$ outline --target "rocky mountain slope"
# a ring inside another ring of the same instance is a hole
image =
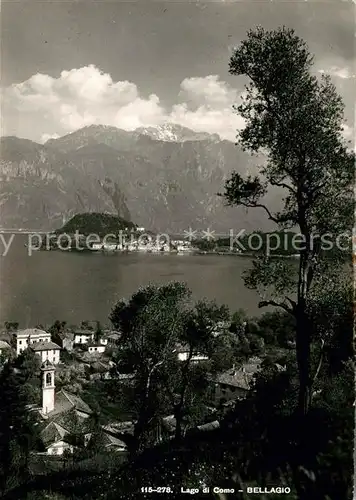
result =
[[[231,143],[207,134],[200,134],[175,125],[168,125],[156,128],[139,129],[129,132],[112,127],[91,125],[58,139],[51,139],[44,145],[13,137],[2,137],[0,145],[1,149],[0,172],[1,189],[0,194],[1,224],[3,228],[22,228],[52,230],[62,226],[63,221],[79,212],[105,212],[112,213],[150,229],[163,232],[181,232],[190,227],[202,230],[210,228],[220,232],[233,228],[238,230],[244,227],[248,230],[267,227],[263,213],[223,207],[223,200],[215,194],[223,189],[224,181],[232,170],[243,172],[254,169],[253,159]]]

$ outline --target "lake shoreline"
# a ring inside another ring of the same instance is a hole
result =
[[[122,254],[144,254],[157,255],[198,256],[229,256],[250,258],[254,258],[265,254],[261,253],[235,252],[204,251],[188,251],[184,252],[170,251],[151,251],[129,250],[94,250],[87,248],[80,249],[74,248],[65,249],[53,248],[39,248],[38,251],[72,252],[79,253],[88,253],[105,255]],[[300,255],[298,254],[287,255],[283,254],[271,254],[269,258],[290,259],[299,259]]]

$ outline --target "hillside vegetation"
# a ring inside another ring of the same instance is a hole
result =
[[[112,233],[116,235],[119,231],[129,230],[133,230],[137,227],[135,224],[115,215],[95,212],[96,213],[86,213],[78,214],[73,217],[60,229],[56,231],[57,234],[62,233],[66,233],[71,234],[77,231],[82,235],[96,234],[102,237],[108,234]]]

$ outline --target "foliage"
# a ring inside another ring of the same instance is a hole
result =
[[[99,342],[103,334],[102,328],[100,323],[98,320],[96,323],[95,338],[95,342]]]
[[[236,362],[240,362],[242,357],[241,352],[241,344],[239,340],[235,334],[228,332],[215,337],[211,341],[211,351],[210,358],[211,368],[210,368],[212,372],[219,372],[224,371],[232,367]]]
[[[215,249],[217,245],[217,243],[213,241],[203,240],[198,240],[194,242],[194,247],[199,249],[201,251],[211,251]]]
[[[298,226],[302,240],[298,246],[299,259],[297,267],[290,263],[272,260],[269,256],[259,256],[245,280],[248,287],[256,289],[261,295],[260,307],[271,305],[280,307],[294,316],[296,321],[296,348],[300,385],[298,407],[302,414],[307,413],[310,403],[312,382],[310,365],[312,334],[311,320],[308,316],[308,302],[313,284],[329,268],[333,269],[343,263],[342,252],[334,252],[338,235],[347,231],[350,237],[354,213],[353,187],[354,171],[354,153],[349,150],[343,138],[343,103],[329,77],[323,75],[320,80],[311,73],[313,59],[305,42],[297,36],[293,30],[284,27],[274,31],[267,31],[260,27],[247,33],[247,37],[234,51],[230,61],[230,73],[234,75],[245,75],[250,79],[241,102],[235,109],[245,121],[246,125],[239,133],[240,146],[252,153],[263,152],[267,161],[260,168],[260,176],[244,178],[236,172],[226,181],[224,197],[228,204],[263,209],[271,221],[275,222],[280,230]],[[262,200],[271,186],[282,189],[285,196],[282,212],[272,213]],[[328,235],[332,250],[328,256],[322,239]],[[295,300],[289,296],[291,292],[297,296]]]
[[[241,308],[240,308],[232,314],[231,319],[231,321],[232,325],[241,326],[242,326],[247,319],[247,314],[245,310]]]
[[[51,335],[52,341],[60,345],[61,345],[63,336],[67,323],[66,321],[61,321],[57,320],[49,327],[48,332],[52,334]]]
[[[29,406],[38,403],[40,394],[39,381],[39,361],[37,356],[29,350],[27,350],[13,361],[6,364],[0,375],[0,454],[1,458],[0,473],[0,489],[3,493],[28,477],[28,467],[30,452],[39,446],[35,413],[29,410]]]
[[[137,416],[135,427],[133,454],[139,452],[145,444],[151,441],[151,433],[157,424],[157,419],[162,411],[162,401],[157,390],[159,385],[160,373],[176,359],[177,355],[174,351],[178,339],[181,335],[183,325],[181,320],[185,303],[191,293],[184,284],[172,283],[165,286],[157,287],[151,285],[136,292],[127,303],[122,301],[116,304],[111,314],[110,319],[114,326],[122,331],[121,346],[117,358],[117,374],[123,368],[124,372],[129,369],[135,375],[133,391],[134,397],[133,401]]]
[[[195,354],[211,354],[213,343],[213,335],[219,322],[229,319],[229,313],[226,307],[218,306],[215,302],[199,301],[193,307],[189,306],[191,292],[184,284],[176,282],[162,287],[150,286],[140,289],[128,302],[120,301],[113,310],[110,318],[114,327],[119,329],[122,333],[121,343],[122,347],[117,354],[116,367],[118,374],[129,372],[135,374],[134,381],[129,382],[131,388],[126,388],[126,393],[134,404],[137,420],[135,431],[136,447],[141,448],[149,442],[150,436],[155,436],[155,429],[160,419],[172,412],[176,421],[175,439],[180,440],[188,425],[192,425],[204,401],[207,388],[206,376],[208,365],[194,365],[193,358]],[[185,352],[185,358],[179,361],[178,352],[182,347]]]
[[[192,307],[189,301],[190,293],[184,284],[174,283],[162,287],[150,286],[141,289],[127,301],[121,301],[114,307],[110,320],[122,333],[122,348],[116,352],[116,374],[133,373],[136,377],[128,384],[116,379],[105,384],[111,402],[130,401],[136,420],[131,459],[127,464],[98,471],[99,459],[85,470],[72,470],[50,475],[29,486],[66,493],[72,498],[135,498],[142,485],[168,485],[176,490],[169,498],[181,498],[180,487],[220,486],[225,487],[266,486],[280,484],[291,487],[291,499],[337,500],[351,498],[354,414],[353,291],[348,280],[339,270],[343,259],[334,252],[324,254],[317,239],[316,247],[301,250],[297,266],[287,263],[260,256],[247,280],[247,284],[267,295],[272,289],[272,299],[263,296],[261,304],[279,306],[280,310],[252,320],[240,312],[233,317],[231,331],[214,337],[216,322],[229,318],[227,309],[203,301]],[[252,152],[265,151],[268,160],[259,177],[243,179],[237,173],[227,182],[225,195],[228,203],[263,209],[279,228],[298,226],[309,244],[314,233],[337,232],[351,227],[350,187],[353,175],[353,159],[341,137],[342,103],[328,77],[320,81],[310,73],[312,58],[304,42],[288,29],[267,32],[259,27],[236,49],[231,59],[230,69],[233,74],[245,74],[252,80],[238,110],[247,123],[240,133],[241,144]],[[266,348],[268,354],[246,398],[239,401],[220,421],[220,428],[204,434],[198,433],[185,436],[182,427],[201,418],[206,386],[206,371],[223,369],[223,362],[230,363]],[[9,440],[1,433],[1,450],[13,465],[27,462],[17,458],[28,456],[28,442],[22,439],[27,422],[23,420],[26,389],[32,379],[30,369],[17,372],[8,365],[0,378],[6,402],[14,406],[14,415],[6,408],[0,408],[0,432],[7,427],[10,417],[17,433]],[[272,214],[261,200],[270,185],[285,189],[284,207],[280,213]],[[159,435],[160,425],[168,408],[176,418],[176,440],[162,442]],[[275,364],[281,351],[295,337],[296,353],[285,354],[285,371]],[[208,353],[210,362],[195,365],[191,362],[194,352]],[[179,363],[176,350],[178,343],[185,344],[187,358]],[[5,468],[3,475],[8,488],[10,478],[25,475]],[[98,412],[91,423],[98,432]],[[104,384],[94,388],[105,395]],[[211,491],[203,498],[215,498]]]
[[[55,232],[58,234],[64,233],[73,234],[77,231],[82,235],[87,236],[90,234],[94,234],[103,237],[109,234],[118,235],[120,230],[130,229],[134,229],[136,228],[135,224],[115,215],[100,213],[81,213],[83,214],[78,214],[73,217],[60,229]]]
[[[11,322],[5,321],[4,324],[5,330],[8,332],[13,332],[18,330],[19,324],[18,322]]]
[[[284,311],[277,310],[270,312],[266,312],[257,319],[257,323],[259,330],[259,334],[264,340],[266,344],[273,345],[278,345],[282,347],[286,347],[288,341],[294,340],[295,336],[295,318],[291,315]]]
[[[89,323],[91,322],[87,320],[83,320],[81,323],[80,328],[84,330],[93,330],[93,326]]]

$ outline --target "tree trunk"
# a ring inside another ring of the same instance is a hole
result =
[[[182,438],[182,412],[185,400],[185,394],[188,386],[189,380],[189,372],[190,364],[193,354],[193,348],[191,344],[189,351],[189,354],[182,371],[182,387],[180,396],[180,400],[178,404],[174,406],[174,414],[176,421],[175,435],[175,439],[178,443]]]
[[[133,442],[131,451],[131,455],[135,457],[140,453],[142,446],[142,437],[146,429],[151,416],[150,414],[149,403],[149,395],[151,388],[152,376],[154,372],[163,362],[163,359],[155,364],[149,369],[144,387],[142,389],[141,402],[138,420],[135,426],[134,431]]]
[[[177,442],[181,441],[182,437],[182,406],[183,405],[179,404],[175,407],[174,413],[176,421],[175,434],[175,441]]]
[[[307,317],[305,300],[301,298],[297,306],[296,323],[296,353],[299,376],[299,385],[298,410],[302,415],[306,415],[309,410],[311,395],[310,352],[310,325]]]

